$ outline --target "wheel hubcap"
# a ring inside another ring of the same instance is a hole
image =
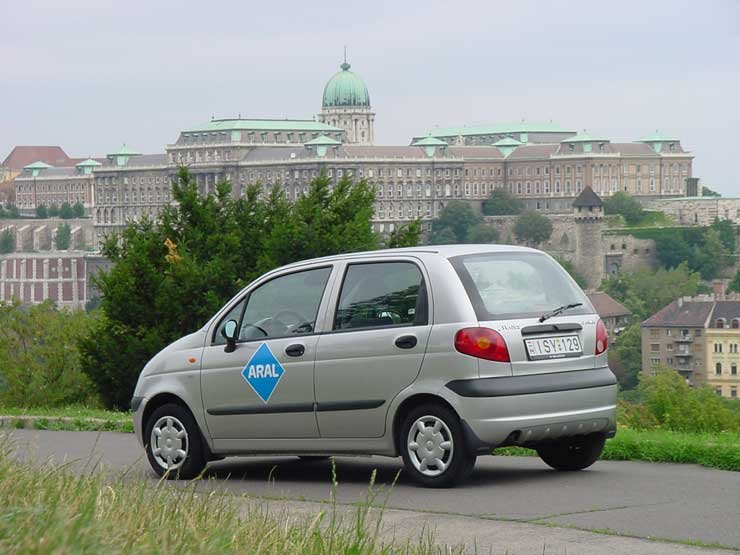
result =
[[[428,415],[418,418],[411,427],[407,439],[408,455],[414,467],[423,475],[432,477],[441,475],[448,467],[452,459],[454,446],[451,432],[448,427],[442,420],[435,416]]]
[[[150,440],[150,447],[153,456],[157,463],[165,470],[171,470],[179,468],[186,460],[189,446],[188,435],[184,425],[176,418],[172,416],[164,416],[157,420],[152,429]]]

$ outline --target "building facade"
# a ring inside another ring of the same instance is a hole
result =
[[[260,184],[266,191],[279,183],[290,200],[307,192],[310,181],[324,171],[332,180],[348,176],[367,179],[376,190],[375,231],[386,232],[420,217],[426,226],[450,200],[462,200],[479,208],[495,188],[505,190],[521,198],[529,209],[556,214],[571,214],[573,202],[587,187],[603,198],[621,190],[644,200],[686,196],[686,182],[692,178],[692,156],[677,139],[656,133],[635,142],[619,143],[583,132],[579,133],[553,124],[525,123],[436,129],[414,138],[409,146],[374,146],[374,115],[367,86],[346,61],[324,87],[320,112],[316,119],[217,119],[182,130],[174,143],[166,146],[165,154],[143,155],[125,148],[102,159],[62,168],[34,162],[16,180],[16,192],[23,211],[30,214],[38,204],[79,200],[91,210],[99,239],[144,216],[155,217],[171,199],[171,181],[180,166],[187,166],[204,195],[214,190],[216,182],[229,180],[238,196],[251,184]]]
[[[58,306],[76,309],[84,308],[87,301],[96,295],[91,279],[100,267],[107,264],[100,256],[80,251],[66,251],[64,252],[30,253],[17,253],[6,255],[0,255],[0,302],[10,302],[14,300],[33,304],[48,300],[54,301]]]
[[[703,295],[678,299],[642,323],[642,370],[646,371],[658,364],[667,365],[681,374],[692,385],[705,384],[713,388],[718,395],[736,399],[740,388],[740,376],[737,369],[740,364],[740,296],[734,295]]]

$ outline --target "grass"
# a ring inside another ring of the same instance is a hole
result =
[[[105,409],[93,408],[82,405],[72,405],[67,407],[47,408],[24,408],[0,406],[0,415],[17,416],[33,416],[56,417],[83,418],[92,418],[110,420],[130,420],[131,417],[129,412],[110,411]]]
[[[197,493],[195,481],[182,488],[174,488],[162,482],[153,485],[150,480],[127,477],[111,483],[98,474],[73,475],[61,467],[48,464],[40,468],[14,461],[8,456],[6,444],[0,458],[0,553],[143,553],[164,554],[175,553],[326,554],[343,553],[356,555],[456,553],[460,551],[435,545],[431,536],[422,532],[417,542],[387,542],[380,538],[382,509],[371,514],[370,506],[377,496],[371,480],[366,503],[356,508],[353,516],[347,519],[339,518],[336,503],[312,517],[296,517],[284,512],[272,513],[265,501],[249,501],[219,492]]]
[[[740,471],[740,433],[684,433],[659,430],[651,431],[640,431],[625,429],[620,429],[615,438],[608,440],[601,458],[603,460],[638,460],[652,462],[689,463],[725,470]],[[537,456],[534,450],[518,447],[508,447],[495,450],[495,454],[509,456]]]
[[[130,413],[111,411],[83,406],[73,406],[57,408],[28,408],[6,407],[0,406],[0,416],[12,417],[6,419],[3,423],[6,427],[64,431],[96,431],[133,432],[133,423]]]

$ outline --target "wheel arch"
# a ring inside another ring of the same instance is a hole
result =
[[[460,416],[455,408],[445,399],[441,396],[430,393],[416,393],[403,400],[397,408],[393,418],[392,431],[392,438],[396,454],[400,454],[400,440],[399,433],[405,416],[411,411],[417,407],[429,403],[433,403],[441,405],[452,411],[460,420]]]
[[[146,430],[150,416],[158,408],[169,403],[175,404],[180,406],[189,412],[198,428],[207,457],[212,458],[213,454],[207,437],[194,411],[182,397],[170,392],[161,392],[156,394],[146,402],[142,416],[142,430]],[[144,443],[146,443],[146,437],[144,437]],[[143,436],[147,435],[142,432]]]

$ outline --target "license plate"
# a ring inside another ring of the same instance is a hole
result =
[[[578,357],[582,355],[582,349],[578,335],[568,335],[570,336],[550,337],[546,338],[526,339],[525,344],[529,360],[558,359],[556,358]]]

